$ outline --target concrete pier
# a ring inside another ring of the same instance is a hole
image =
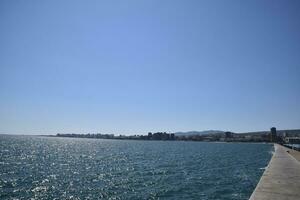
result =
[[[252,194],[249,200],[300,200],[300,161],[296,159],[300,156],[300,152],[297,152],[277,144],[275,144],[275,152],[269,164],[261,178],[256,188]]]

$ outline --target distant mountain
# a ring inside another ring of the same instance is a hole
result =
[[[204,131],[196,131],[180,132],[175,132],[175,135],[178,136],[185,136],[198,135],[202,135],[215,134],[219,134],[224,133],[224,131],[216,130],[208,130]]]

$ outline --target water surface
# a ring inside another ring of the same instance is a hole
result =
[[[142,141],[60,138],[25,136],[14,136],[0,135],[0,199],[27,199],[31,198],[38,199],[248,199],[253,191],[270,159],[273,146],[268,144],[186,142],[180,141]]]

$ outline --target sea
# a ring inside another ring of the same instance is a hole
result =
[[[272,144],[254,143],[224,143],[181,141],[150,141],[66,138],[35,136],[0,135],[0,199],[173,199],[226,199],[234,200],[249,199],[272,155],[274,148]]]

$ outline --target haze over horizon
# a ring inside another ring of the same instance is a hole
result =
[[[1,0],[0,8],[0,133],[19,134],[92,133],[108,133],[125,134],[163,131],[172,132],[198,130],[219,130],[239,132],[264,131],[274,126],[278,129],[300,129],[300,2],[290,0],[284,1],[275,0],[233,1],[113,1],[51,1],[19,1]]]

